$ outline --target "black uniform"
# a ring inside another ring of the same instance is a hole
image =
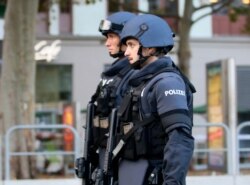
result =
[[[99,168],[103,169],[104,155],[107,142],[107,135],[109,131],[109,118],[112,108],[118,107],[125,93],[127,86],[128,82],[128,78],[130,77],[134,70],[132,70],[130,65],[126,57],[117,60],[112,64],[110,68],[103,72],[101,76],[101,80],[97,88],[96,93],[92,97],[92,102],[96,102],[96,107],[94,123],[93,128],[93,132],[94,144],[96,148],[99,148]]]
[[[120,164],[119,175],[119,185],[132,184],[163,184],[170,185],[185,184],[185,177],[188,170],[188,165],[192,157],[194,146],[194,140],[191,134],[192,126],[193,93],[195,90],[191,83],[180,72],[169,57],[163,57],[146,66],[132,76],[129,82],[131,89],[124,99],[119,112],[121,122],[120,131],[120,138],[125,141],[125,145],[122,149],[120,154],[122,159]],[[150,175],[157,175],[157,179]]]

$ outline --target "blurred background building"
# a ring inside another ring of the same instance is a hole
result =
[[[39,11],[37,15],[37,41],[34,47],[36,52],[34,59],[37,63],[36,88],[36,122],[42,124],[51,124],[61,123],[70,124],[76,127],[80,127],[79,110],[84,110],[100,79],[100,73],[112,63],[113,59],[108,54],[104,45],[105,39],[98,31],[99,22],[110,14],[114,12],[126,9],[126,6],[145,11],[152,11],[160,13],[168,11],[171,16],[165,18],[177,35],[174,49],[170,54],[174,61],[177,62],[176,49],[178,46],[178,17],[183,11],[185,0],[174,0],[170,1],[160,0],[124,0],[120,1],[110,0],[96,0],[95,3],[86,3],[82,0],[72,0],[56,1],[51,5],[49,0],[40,0],[39,7]],[[198,113],[206,113],[205,109],[207,102],[207,91],[206,64],[216,61],[232,58],[234,59],[237,67],[237,87],[239,95],[237,109],[240,122],[250,119],[250,85],[244,84],[250,81],[250,37],[244,31],[244,26],[247,21],[247,16],[239,16],[236,22],[230,22],[227,9],[224,9],[214,15],[209,15],[202,19],[193,26],[191,32],[191,50],[190,79],[196,87],[197,92],[194,96],[194,105]],[[4,34],[4,12],[6,7],[3,2],[0,6],[0,60],[2,60],[2,46]],[[250,6],[250,1],[240,0],[235,0],[235,3]],[[201,134],[201,145],[206,143],[206,129]],[[65,142],[72,142],[71,136],[66,134],[64,137]],[[212,1],[206,0],[194,1],[199,5]],[[201,12],[197,12],[194,17],[198,16],[211,9],[207,8]],[[203,117],[194,118],[202,122],[207,122]],[[122,2],[126,5],[124,8],[115,3]],[[73,118],[69,116],[72,114]]]
[[[110,65],[113,59],[109,57],[104,46],[104,38],[98,31],[99,22],[110,14],[120,10],[126,10],[126,7],[122,9],[117,5],[115,0],[102,0],[87,4],[82,0],[65,0],[60,3],[54,3],[50,5],[49,0],[40,1],[39,10],[37,17],[37,31],[36,60],[38,65],[37,76],[37,103],[60,102],[79,102],[84,109],[98,82],[101,71]],[[197,92],[195,95],[194,105],[198,106],[206,104],[206,95],[205,64],[209,62],[226,58],[233,57],[236,61],[238,65],[248,65],[249,57],[249,36],[243,32],[246,16],[239,16],[236,22],[230,22],[227,10],[223,10],[215,14],[210,15],[202,19],[193,26],[191,32],[191,50],[192,54],[190,70],[191,80],[197,88]],[[133,7],[147,12],[148,10],[160,13],[162,11],[168,11],[171,16],[166,19],[174,31],[177,35],[176,40],[178,42],[178,15],[183,11],[184,0],[173,1],[157,0],[152,1],[144,0],[123,0],[122,2],[129,7]],[[3,3],[0,7],[0,38],[2,41],[4,33],[3,28],[4,22],[3,15],[6,7]],[[171,54],[174,61],[178,62],[176,58],[176,49],[179,45],[176,41],[176,46]],[[209,0],[195,1],[199,4],[209,2]],[[235,3],[242,3],[246,1],[236,0]],[[0,52],[0,59],[2,55]]]

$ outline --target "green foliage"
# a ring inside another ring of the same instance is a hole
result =
[[[250,35],[250,15],[248,14],[245,26],[245,30],[244,28],[243,32]]]
[[[7,1],[5,0],[0,0],[0,18],[3,18],[4,16],[7,4]]]
[[[138,11],[137,6],[137,1],[128,0],[124,0],[122,4],[120,0],[109,0],[108,7],[109,12],[112,12],[121,11],[119,10],[134,12]]]
[[[238,13],[236,13],[236,10],[232,8],[228,10],[230,11],[228,13],[230,21],[235,22],[237,21],[238,17]]]
[[[250,34],[250,5],[246,6],[242,6],[234,7],[230,7],[228,12],[230,20],[233,22],[236,22],[241,15],[246,16],[246,21],[245,26],[243,32],[243,33],[248,34]]]

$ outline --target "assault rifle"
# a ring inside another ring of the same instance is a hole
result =
[[[117,109],[113,107],[110,120],[109,131],[109,133],[105,155],[103,170],[101,169],[98,170],[96,176],[95,185],[114,185],[115,181],[114,176],[115,176],[114,172],[115,162],[113,158],[113,151],[115,143],[115,136],[118,124],[117,111]]]
[[[104,169],[104,185],[113,185],[114,183],[114,166],[113,151],[115,144],[115,136],[117,129],[118,124],[117,109],[115,108],[113,109],[112,110],[110,124],[108,141],[107,142],[107,146],[105,154]]]
[[[93,146],[93,139],[92,130],[94,114],[94,105],[93,103],[89,103],[87,107],[86,124],[85,129],[84,150],[83,157],[77,158],[75,166],[75,172],[78,178],[84,179],[82,181],[82,185],[90,185],[94,184],[92,179],[91,176],[94,169],[94,165],[93,165],[92,161],[97,160],[92,158],[95,157],[92,155],[96,155],[95,152],[96,151],[89,151],[91,150],[91,146]]]

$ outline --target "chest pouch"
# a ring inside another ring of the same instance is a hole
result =
[[[107,139],[107,134],[109,130],[109,118],[107,117],[103,117],[95,116],[93,122],[93,133],[94,143],[99,146],[104,147],[106,147]]]
[[[102,87],[101,86],[99,94],[97,98],[97,114],[102,117],[107,117],[111,110],[114,105],[114,92],[112,92],[112,87],[106,85]]]
[[[163,152],[165,144],[165,137],[163,129],[161,123],[155,120],[148,125],[144,126],[138,126],[138,127],[127,141],[127,142],[124,148],[123,155],[124,158],[130,160],[136,160],[141,157],[145,157],[149,159],[162,159],[163,155]],[[123,124],[123,128],[127,127],[128,123],[124,123],[126,124]],[[123,129],[126,130],[128,129]]]
[[[97,146],[106,147],[107,139],[107,134],[109,130],[109,120],[108,118],[111,111],[114,106],[115,102],[115,91],[116,89],[112,86],[115,84],[109,84],[102,86],[99,91],[97,98],[97,104],[96,115],[94,119],[94,123],[93,130],[94,140]]]
[[[152,116],[142,121],[135,121],[142,119],[142,113],[140,110],[140,97],[142,89],[145,87],[145,84],[141,84],[141,85],[131,91],[130,97],[126,104],[124,105],[120,115],[122,115],[123,121],[121,125],[121,129],[122,137],[126,137],[128,138],[125,146],[123,150],[122,154],[125,159],[132,160],[136,160],[141,157],[145,157],[155,159],[161,159],[163,155],[164,145],[165,144],[164,139],[164,131],[161,123],[157,116]],[[126,105],[126,109],[124,108]]]

